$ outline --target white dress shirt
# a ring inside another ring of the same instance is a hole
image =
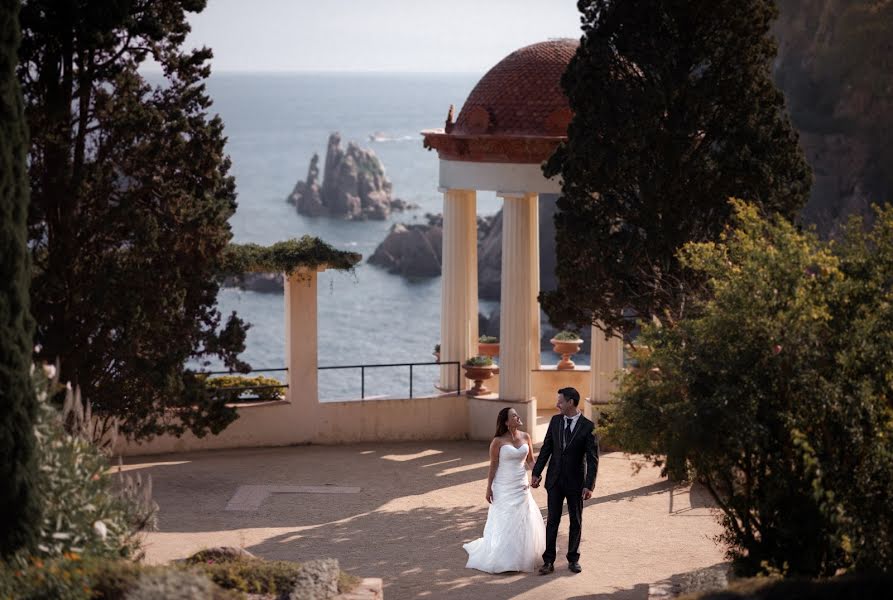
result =
[[[573,417],[570,417],[571,421],[570,428],[571,432],[573,432],[580,417],[582,413],[578,411]],[[562,428],[566,427],[568,417],[564,416],[563,415]]]

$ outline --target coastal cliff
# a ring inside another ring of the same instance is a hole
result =
[[[805,222],[815,224],[820,234],[834,237],[851,214],[871,218],[870,203],[890,202],[893,197],[893,147],[888,143],[893,131],[893,56],[888,43],[893,35],[893,2],[878,3],[859,0],[779,0],[780,15],[773,28],[780,48],[774,66],[775,81],[784,92],[792,121],[800,134],[801,145],[814,172],[814,182],[810,199],[801,214]]]

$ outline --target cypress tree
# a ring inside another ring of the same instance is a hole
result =
[[[556,218],[558,290],[542,295],[543,306],[555,324],[603,322],[608,330],[629,328],[624,314],[670,321],[684,316],[686,294],[699,283],[681,267],[675,253],[687,242],[716,241],[731,216],[730,197],[747,199],[766,212],[793,218],[808,198],[811,174],[785,111],[784,98],[772,82],[770,68],[777,49],[769,29],[778,12],[772,0],[580,0],[584,37],[561,82],[574,112],[567,141],[545,165],[547,176],[561,175],[564,184]]]
[[[19,0],[0,0],[0,458],[0,504],[3,508],[3,517],[0,521],[0,556],[6,557],[33,542],[39,521],[39,505],[33,485],[37,470],[33,424],[36,414],[36,401],[30,378],[31,352],[33,323],[29,310],[30,263],[27,242],[28,187],[26,169],[27,136],[21,93],[15,72],[19,39]]]

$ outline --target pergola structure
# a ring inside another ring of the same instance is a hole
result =
[[[545,178],[540,167],[566,137],[572,113],[559,81],[577,48],[578,40],[560,39],[530,45],[513,52],[487,72],[472,91],[454,122],[451,106],[443,129],[422,131],[425,147],[437,151],[439,159],[439,184],[443,197],[443,251],[441,318],[441,361],[463,361],[478,354],[478,303],[476,191],[494,191],[503,201],[503,218],[499,382],[499,393],[476,411],[469,410],[472,421],[476,412],[486,425],[476,437],[485,437],[493,425],[485,415],[496,412],[507,403],[513,403],[527,423],[536,423],[537,400],[532,392],[532,373],[540,368],[539,244],[538,195],[560,193],[560,181]],[[600,403],[609,400],[612,374],[621,366],[622,347],[618,340],[605,341],[602,333],[594,329],[589,400]],[[441,387],[455,389],[455,375],[443,367]],[[540,401],[552,404],[552,397]]]

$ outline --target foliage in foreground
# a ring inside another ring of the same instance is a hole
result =
[[[789,600],[795,598],[799,600],[861,600],[887,597],[893,584],[893,578],[889,575],[857,575],[815,580],[796,578],[783,579],[776,577],[762,577],[738,580],[724,590],[689,594],[680,597],[679,600]]]
[[[37,467],[33,429],[36,406],[29,373],[34,325],[29,308],[30,263],[27,241],[28,184],[27,179],[27,136],[21,94],[15,71],[19,33],[17,0],[0,3],[0,457],[0,504],[4,512],[0,525],[0,559],[34,543],[36,526],[40,519],[39,504],[34,489]]]
[[[674,477],[691,477],[705,485],[721,508],[728,552],[742,572],[774,571],[812,576],[829,576],[840,569],[893,571],[893,408],[891,392],[893,374],[893,209],[878,209],[876,226],[866,234],[855,221],[840,244],[823,243],[783,220],[762,218],[754,206],[735,202],[735,229],[728,229],[717,243],[688,244],[680,256],[682,263],[705,277],[708,283],[692,307],[690,316],[671,327],[643,327],[638,369],[622,379],[612,433],[626,450],[646,454]]]
[[[216,585],[206,576],[195,570],[188,570],[177,566],[157,567],[143,565],[128,560],[100,558],[68,553],[63,556],[50,559],[34,559],[26,565],[16,566],[0,564],[0,600],[143,600],[147,598],[186,598],[200,600],[233,600],[243,597],[240,593],[223,589]]]
[[[233,600],[244,597],[244,593],[269,594],[282,598],[325,598],[335,592],[344,593],[354,589],[359,582],[358,578],[337,569],[337,561],[327,560],[299,563],[248,558],[224,560],[206,558],[201,551],[180,565],[150,566],[128,560],[85,556],[74,553],[47,559],[34,558],[24,565],[13,565],[0,562],[0,600],[140,600],[152,598],[186,598],[200,600]],[[337,570],[337,582],[331,581],[334,585],[321,585],[320,575],[325,573],[330,577],[336,575],[330,569]]]
[[[792,218],[808,198],[812,174],[798,145],[798,137],[785,114],[784,97],[772,82],[770,68],[777,49],[769,28],[777,14],[774,0],[580,0],[584,37],[561,82],[574,114],[566,141],[545,165],[546,176],[562,176],[562,192],[555,217],[558,288],[540,295],[543,307],[553,324],[587,327],[595,321],[609,333],[628,330],[633,324],[623,314],[633,311],[642,318],[677,319],[683,314],[693,277],[677,260],[677,252],[686,242],[716,240],[731,216],[727,200],[733,195],[757,203],[764,211]]]
[[[151,478],[144,483],[129,476],[110,472],[109,455],[94,444],[89,405],[85,409],[71,389],[67,390],[65,411],[61,412],[49,403],[48,398],[58,385],[56,377],[48,379],[41,369],[33,376],[39,407],[36,427],[37,453],[40,466],[37,488],[43,512],[36,549],[32,556],[37,558],[58,557],[72,553],[98,557],[116,557],[131,558],[139,556],[142,531],[154,529],[157,507],[151,497]],[[47,367],[50,374],[55,375],[55,368]]]

